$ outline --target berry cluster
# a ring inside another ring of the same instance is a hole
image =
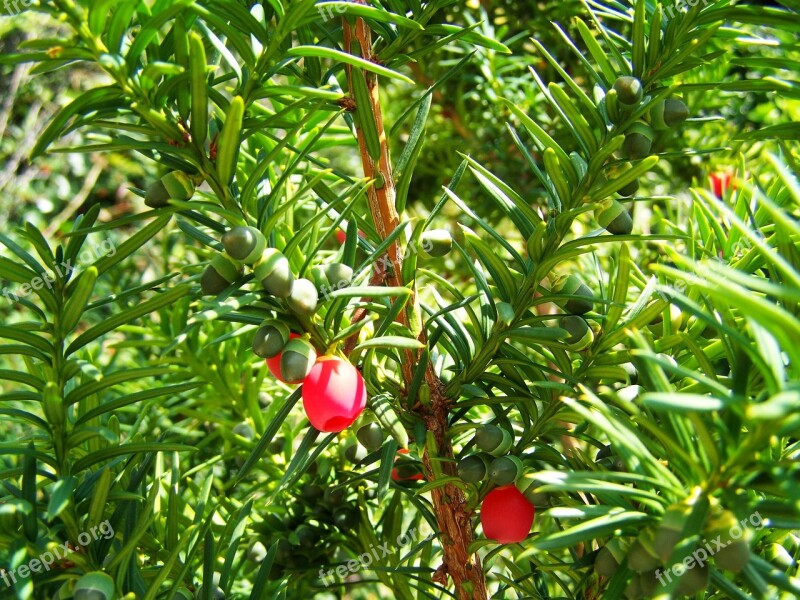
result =
[[[682,100],[672,97],[656,101],[646,114],[646,120],[635,121],[628,129],[622,147],[622,163],[609,167],[608,174],[615,178],[621,176],[633,168],[631,163],[626,161],[646,159],[650,155],[655,132],[673,128],[685,121],[688,116],[688,108]],[[613,124],[619,125],[631,117],[644,98],[644,87],[639,79],[629,76],[619,76],[606,94],[605,105],[609,118]],[[600,207],[595,213],[595,220],[612,235],[627,235],[631,233],[633,223],[628,210],[618,201],[613,198],[602,201]],[[628,198],[634,195],[639,189],[639,180],[635,178],[616,191],[619,195]]]
[[[537,483],[532,478],[524,476],[524,466],[519,457],[508,453],[513,444],[514,438],[512,433],[506,429],[487,423],[477,430],[473,442],[482,451],[465,457],[458,463],[458,475],[464,481],[471,484],[478,484],[488,478],[489,485],[496,486],[485,496],[481,505],[480,518],[486,537],[502,544],[522,542],[526,537],[532,527],[535,511],[535,505],[543,505],[548,499],[536,491]]]
[[[314,276],[318,283],[294,276],[287,257],[276,249],[267,247],[266,238],[257,228],[246,226],[237,226],[225,233],[221,239],[225,252],[215,255],[200,279],[203,294],[218,294],[243,275],[244,264],[251,268],[255,279],[266,293],[284,302],[285,312],[262,322],[253,339],[253,353],[266,360],[267,366],[274,377],[287,384],[302,384],[303,406],[311,424],[322,432],[339,432],[351,425],[364,409],[367,395],[365,383],[359,371],[346,360],[330,354],[319,356],[308,338],[291,331],[287,323],[288,317],[309,318],[316,313],[319,297],[317,284],[339,287],[343,280],[348,286],[352,279],[352,269],[346,265],[335,263],[315,268]]]

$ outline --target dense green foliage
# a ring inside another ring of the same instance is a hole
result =
[[[126,598],[422,598],[469,597],[470,590],[436,576],[451,540],[442,537],[434,490],[461,490],[490,596],[500,598],[618,598],[622,597],[793,598],[800,596],[800,313],[800,3],[784,0],[774,7],[725,0],[661,5],[649,0],[317,2],[313,0],[52,0],[0,20],[0,219],[8,226],[0,236],[0,575],[17,572],[15,586],[0,580],[0,598],[72,598],[89,585]],[[301,388],[276,380],[263,360],[289,340],[286,326],[299,335],[278,372],[302,380],[318,355],[335,354],[357,366],[367,385],[367,412],[343,433],[314,430],[301,407]],[[514,480],[537,509],[532,531],[519,545],[498,544],[482,535],[479,504],[495,484]],[[366,95],[377,76],[400,223],[384,240],[371,203],[388,182],[363,178],[363,165],[382,154],[382,137]],[[685,577],[653,578],[731,530],[732,518],[748,533]],[[438,443],[431,426],[429,363],[450,400],[446,433],[454,455]],[[371,29],[373,61],[344,45],[351,26]],[[18,571],[68,543],[82,548],[25,577]],[[383,257],[396,241],[404,258],[401,274]],[[269,278],[287,264],[295,282]],[[383,285],[386,272],[403,285]]]

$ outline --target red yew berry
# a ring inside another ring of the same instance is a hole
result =
[[[272,357],[266,359],[266,363],[268,367],[271,374],[277,379],[282,382],[286,383],[281,373],[281,359],[283,352],[279,352],[279,353]],[[292,332],[289,337],[290,340],[301,337],[297,334]]]
[[[308,375],[303,382],[302,395],[304,409],[312,425],[321,432],[339,432],[350,426],[362,412],[366,404],[366,386],[360,372],[350,363],[336,356],[327,355],[318,358]]]
[[[715,197],[722,199],[725,193],[731,186],[731,182],[732,174],[728,172],[729,173],[713,173],[709,175],[709,177]]]
[[[484,533],[488,538],[504,544],[521,542],[525,539],[529,532],[533,523],[535,508],[514,485],[507,485],[493,489],[485,498],[481,506],[480,517]]]

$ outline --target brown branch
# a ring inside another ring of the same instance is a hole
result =
[[[450,484],[432,489],[431,495],[441,537],[443,552],[443,564],[434,572],[433,581],[447,586],[448,575],[452,580],[457,596],[460,600],[486,600],[487,592],[481,562],[477,554],[471,556],[468,549],[474,539],[470,513],[467,509],[464,495],[460,488]],[[381,239],[385,239],[400,225],[395,203],[395,186],[380,104],[378,79],[374,73],[365,72],[372,111],[380,139],[381,154],[377,162],[369,155],[361,128],[357,129],[361,161],[365,177],[384,182],[381,186],[372,186],[367,194],[373,220]],[[441,458],[442,471],[445,476],[456,475],[454,455],[448,434],[450,400],[445,393],[444,386],[429,362],[424,376],[431,393],[431,406],[419,405],[419,412],[436,443],[436,458]],[[344,48],[350,52],[354,39],[358,42],[362,58],[373,61],[370,29],[362,19],[356,19],[355,30],[343,18]],[[402,273],[402,255],[399,242],[395,240],[386,251],[390,268],[385,280],[392,286],[403,286]],[[420,356],[418,352],[406,350],[402,368],[406,387],[410,384]],[[431,464],[432,458],[427,447],[422,458],[427,479],[432,482],[435,476]],[[398,316],[399,321],[414,332],[408,311],[403,309]],[[410,303],[415,315],[419,314],[416,288],[412,286]],[[352,91],[352,66],[346,65],[348,81]],[[425,332],[419,331],[419,340],[425,343]],[[360,313],[353,318],[363,319],[365,314]],[[356,106],[356,111],[368,108]],[[415,400],[408,398],[409,405]]]

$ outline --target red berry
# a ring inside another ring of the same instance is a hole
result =
[[[728,172],[729,173],[715,173],[708,175],[711,182],[713,191],[716,197],[722,199],[726,191],[731,185],[731,180],[732,174]]]
[[[346,240],[346,234],[343,230],[339,229],[337,229],[336,234],[335,232],[336,238],[339,244],[344,244]]]
[[[514,485],[508,485],[493,489],[484,499],[481,508],[480,517],[484,533],[488,538],[504,544],[521,542],[526,538],[532,526],[535,512],[534,507]]]
[[[270,358],[266,358],[266,363],[271,374],[277,379],[282,382],[286,383],[281,374],[281,366],[280,368],[282,353],[283,352],[279,352],[278,354]],[[300,337],[297,333],[291,332],[289,339],[291,340]]]
[[[362,412],[366,404],[366,386],[360,372],[350,363],[338,357],[328,355],[319,358],[303,382],[302,394],[304,409],[312,425],[321,432],[340,432],[352,424]]]

